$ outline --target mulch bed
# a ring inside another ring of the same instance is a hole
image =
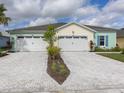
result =
[[[62,85],[65,80],[66,80],[70,73],[70,71],[66,65],[60,55],[58,58],[52,59],[52,58],[50,55],[48,58],[47,69],[47,73],[57,82],[61,85],[61,83]],[[53,70],[52,67],[53,64],[57,64],[55,65],[64,67],[64,71],[65,73],[64,74],[62,73],[59,72],[63,70],[61,68],[58,68],[58,70]]]

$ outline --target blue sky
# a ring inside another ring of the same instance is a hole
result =
[[[123,6],[124,0],[0,0],[0,2],[5,4],[5,6],[8,10],[6,13],[6,15],[12,18],[12,20],[7,27],[1,26],[0,25],[0,30],[6,29],[10,29],[21,28],[31,26],[41,25],[53,23],[64,22],[79,22],[77,23],[92,25],[110,27],[116,28],[120,28],[124,27],[124,17],[123,19],[124,13],[124,4]]]
[[[105,6],[108,2],[110,0],[91,0],[90,3],[92,5],[98,5],[99,8],[101,8]]]

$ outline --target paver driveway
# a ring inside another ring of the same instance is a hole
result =
[[[22,52],[18,53],[13,53],[5,57],[1,58],[0,59],[0,93],[6,92],[11,93],[38,93],[42,93],[38,91],[66,91],[66,92],[67,93],[123,93],[124,83],[124,63],[123,63],[107,58],[94,54],[96,53],[80,52],[64,52],[63,51],[62,56],[65,62],[69,68],[71,72],[70,76],[67,79],[61,86],[54,81],[46,72],[47,62],[47,53],[43,52]],[[110,92],[105,92],[105,90],[109,91]],[[98,90],[102,91],[104,92],[99,92]],[[65,93],[65,92],[59,92],[60,93]],[[51,93],[56,93],[54,92],[53,92]]]

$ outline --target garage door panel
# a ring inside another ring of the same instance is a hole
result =
[[[32,44],[34,44],[30,41],[32,41],[32,38],[25,38],[24,41],[22,51],[31,51],[32,49]]]
[[[38,36],[33,37],[29,36],[26,36],[26,37],[22,39],[23,38],[18,38],[17,43],[17,51],[46,51],[46,48],[47,44],[43,39],[42,37]]]
[[[34,46],[33,44],[34,51],[45,51],[46,49],[47,43],[41,38],[35,38],[34,37],[33,42]]]
[[[17,51],[22,51],[23,49],[24,43],[24,41],[25,43],[24,38],[19,38],[18,40],[17,38],[17,42],[16,45],[17,43],[16,47]]]
[[[77,39],[77,38],[73,40],[74,44],[74,49],[81,51],[80,50],[84,51],[82,50],[87,50],[88,48],[87,44],[88,45],[87,41],[88,43],[87,39],[81,38]]]
[[[62,50],[63,51],[88,51],[89,50],[88,45],[88,41],[86,36],[76,36],[72,37],[72,38],[68,36],[67,38],[67,36],[63,38],[60,37],[59,40],[59,46]]]
[[[62,38],[60,39],[59,40],[59,46],[63,51],[67,51],[67,50],[71,51],[71,47],[73,47],[69,45],[72,45],[72,42],[69,41],[73,39],[66,38]]]

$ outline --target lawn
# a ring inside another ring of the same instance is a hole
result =
[[[0,48],[0,52],[5,51],[5,49]]]
[[[120,54],[112,53],[97,53],[100,55],[114,59],[119,61],[124,62],[124,54]]]
[[[0,49],[0,57],[2,57],[8,55],[7,53],[8,53],[7,49],[1,48]]]

